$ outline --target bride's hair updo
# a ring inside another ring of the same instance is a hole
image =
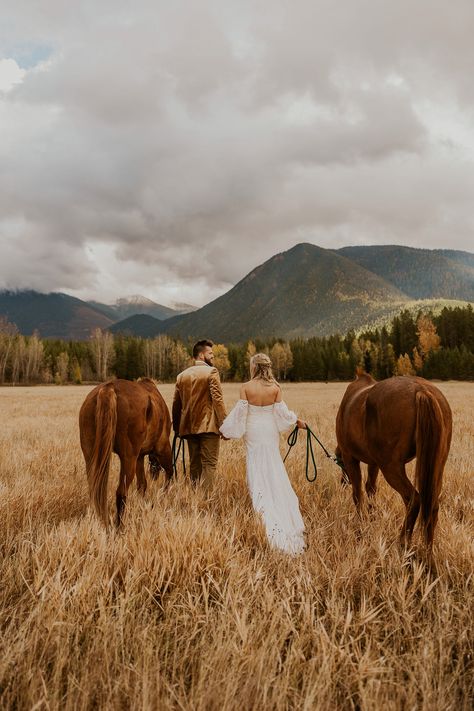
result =
[[[259,379],[268,384],[272,384],[276,383],[272,370],[272,363],[269,357],[264,353],[257,353],[250,358],[250,374],[252,379]]]

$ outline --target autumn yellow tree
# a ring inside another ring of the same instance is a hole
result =
[[[245,362],[247,373],[249,373],[250,369],[250,360],[252,356],[256,354],[256,348],[255,344],[251,341],[249,341],[247,345],[247,348],[245,358]]]
[[[177,341],[173,345],[171,355],[171,360],[175,373],[181,372],[182,370],[190,365],[190,357],[188,352],[184,345],[181,342]]]
[[[418,351],[419,350],[421,357],[424,360],[431,351],[436,351],[440,349],[440,339],[436,327],[429,315],[420,315],[417,321]]]
[[[413,347],[413,363],[414,367],[417,372],[421,371],[423,366],[423,359],[417,347]]]
[[[61,352],[57,358],[56,363],[57,370],[56,377],[56,381],[60,384],[65,384],[68,380],[69,361],[69,357],[67,352]]]
[[[213,348],[214,358],[214,365],[218,370],[222,379],[225,380],[227,374],[230,369],[230,363],[228,355],[228,350],[225,345],[221,344],[214,344]]]
[[[406,352],[404,355],[400,355],[396,363],[395,369],[396,375],[414,375],[415,373],[409,356]]]
[[[289,343],[283,342],[285,343],[276,342],[270,352],[270,357],[272,361],[273,369],[277,379],[281,378],[286,379],[287,374],[293,365],[293,355]]]

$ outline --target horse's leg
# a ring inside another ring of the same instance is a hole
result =
[[[121,463],[119,485],[116,492],[117,518],[116,521],[118,527],[120,527],[122,522],[128,489],[135,475],[137,464],[137,455],[127,453],[126,455],[120,455],[120,461]]]
[[[361,513],[362,495],[362,481],[360,463],[359,461],[353,458],[344,458],[344,463],[345,469],[352,485],[352,494],[354,503],[359,514]]]
[[[137,480],[137,490],[143,495],[145,495],[147,487],[147,483],[144,464],[144,455],[140,455],[137,460],[136,468]]]
[[[167,439],[157,447],[158,457],[159,455],[160,464],[165,471],[166,475],[166,480],[167,486],[173,478],[174,474],[173,470],[172,455],[171,446],[168,439]],[[185,442],[183,439],[182,444],[183,450],[184,452]]]
[[[376,494],[378,471],[379,473],[379,468],[377,465],[369,464],[368,467],[368,476],[366,484],[366,492],[369,498],[373,498]]]
[[[406,516],[401,530],[400,539],[402,545],[408,545],[410,544],[413,531],[419,511],[420,505],[420,498],[418,493],[406,475],[405,466],[403,463],[393,463],[382,468],[383,475],[390,486],[396,490],[403,499],[406,509]]]
[[[339,444],[336,448],[335,453],[336,460],[339,466],[341,466],[341,474],[340,483],[342,487],[346,487],[350,484],[349,478],[345,470],[343,460],[341,449],[340,449]]]

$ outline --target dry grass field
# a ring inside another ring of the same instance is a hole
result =
[[[171,709],[214,710],[247,709],[470,710],[474,701],[472,613],[474,609],[473,547],[474,493],[473,383],[441,383],[454,413],[454,439],[446,470],[436,540],[438,577],[429,576],[416,552],[402,553],[397,543],[403,508],[400,499],[381,478],[374,513],[361,521],[355,516],[350,491],[339,486],[339,469],[318,450],[319,478],[314,485],[304,479],[304,445],[301,440],[288,461],[289,474],[299,498],[308,533],[308,551],[294,559],[269,549],[261,525],[252,512],[245,481],[244,445],[240,442],[223,442],[215,491],[211,500],[191,489],[183,475],[166,493],[154,482],[142,500],[134,490],[129,498],[124,532],[106,534],[89,510],[84,468],[78,438],[77,415],[89,387],[41,387],[0,389],[0,459],[1,633],[0,680],[1,707],[11,709]],[[332,451],[335,445],[334,420],[345,384],[303,384],[284,387],[285,400],[308,422]],[[237,398],[238,385],[224,386],[229,407]],[[110,506],[118,477],[115,460],[110,483]],[[160,388],[170,404],[172,386]]]

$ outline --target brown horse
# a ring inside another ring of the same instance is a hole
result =
[[[117,525],[121,524],[128,489],[136,473],[138,490],[144,494],[147,487],[144,465],[144,455],[149,455],[153,479],[158,476],[159,465],[165,470],[168,482],[173,476],[171,447],[169,442],[171,421],[168,409],[154,382],[147,378],[134,382],[120,379],[98,385],[86,397],[79,414],[80,440],[85,462],[91,500],[100,519],[108,526],[107,491],[110,458],[113,451],[120,457],[120,478],[116,493]]]
[[[359,373],[355,381],[348,386],[337,413],[336,428],[338,447],[337,454],[341,457],[352,486],[354,503],[359,511],[361,507],[361,477],[360,462],[368,463],[367,495],[371,497],[375,495],[377,475],[380,468],[389,485],[401,495],[406,508],[406,515],[401,534],[402,543],[409,543],[421,507],[421,520],[427,546],[431,551],[438,514],[438,502],[442,484],[442,476],[450,446],[452,430],[452,417],[449,404],[438,388],[422,378],[402,376],[376,382],[368,373]],[[415,477],[416,490],[406,475],[405,464],[417,457]]]

